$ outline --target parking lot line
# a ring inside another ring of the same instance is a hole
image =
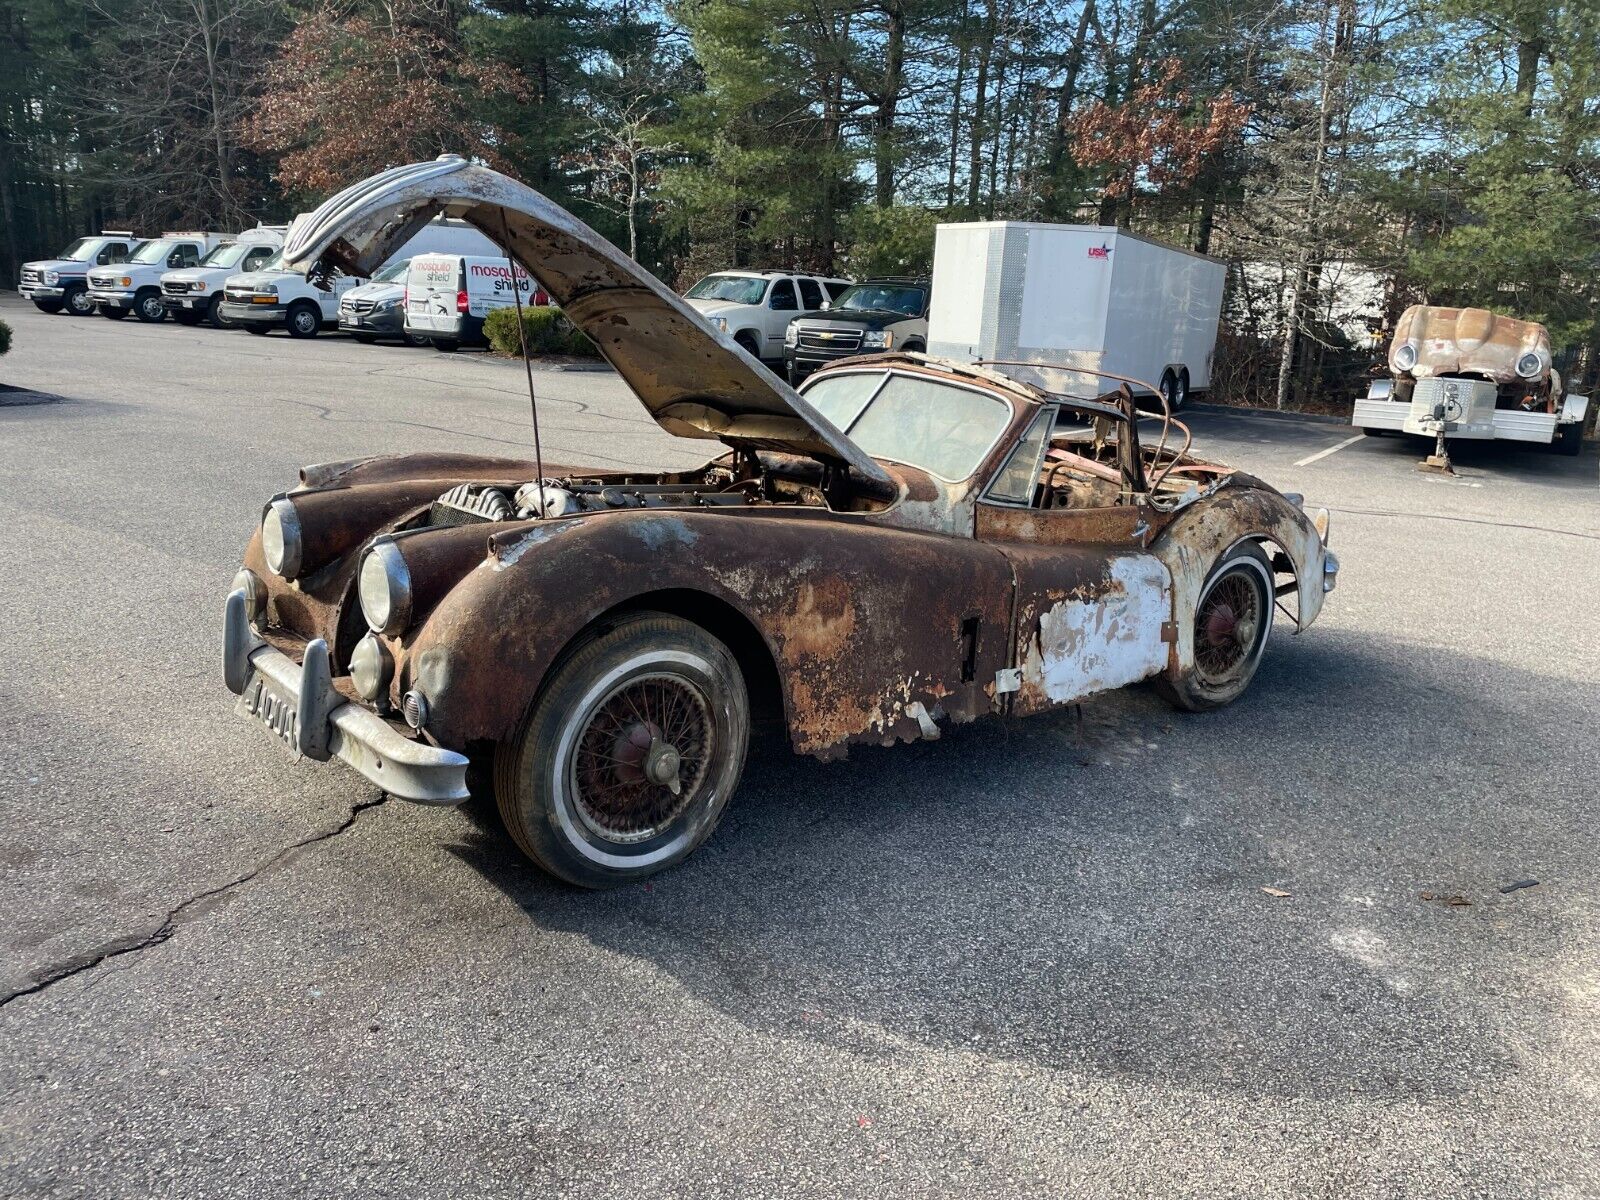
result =
[[[1330,447],[1297,461],[1292,465],[1299,467],[1308,465],[1317,461],[1351,445],[1364,440],[1366,434],[1357,434]]]

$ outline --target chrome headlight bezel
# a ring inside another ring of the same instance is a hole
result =
[[[879,349],[886,350],[892,348],[894,340],[893,332],[889,330],[868,330],[863,333],[861,344],[862,349]]]
[[[359,640],[352,652],[349,665],[352,684],[359,695],[369,701],[378,701],[387,695],[393,675],[394,659],[377,634],[370,632]]]
[[[1543,369],[1544,361],[1542,356],[1536,351],[1527,351],[1518,358],[1515,366],[1516,374],[1524,380],[1531,380],[1537,377]]]
[[[260,626],[266,613],[267,597],[265,586],[257,575],[248,568],[241,568],[233,578],[230,591],[244,591],[246,614],[251,626]]]
[[[267,566],[275,573],[286,579],[294,579],[299,575],[303,562],[303,536],[298,513],[292,501],[281,497],[271,502],[263,516],[261,531],[262,550]]]
[[[374,544],[362,558],[358,571],[357,592],[363,615],[370,629],[377,633],[393,636],[404,630],[410,622],[412,594],[409,570],[399,549],[392,541],[381,541]]]
[[[44,275],[44,282],[49,286],[55,286],[59,284],[60,280],[60,273],[56,271],[47,271]]]
[[[790,322],[786,328],[784,338],[784,346],[792,348],[798,345],[798,330],[796,322]]]
[[[1396,371],[1407,372],[1414,368],[1418,360],[1418,349],[1414,342],[1406,342],[1395,349],[1391,358],[1391,365]]]

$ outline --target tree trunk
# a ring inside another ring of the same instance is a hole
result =
[[[1066,58],[1065,74],[1058,96],[1056,117],[1052,133],[1044,192],[1044,208],[1046,216],[1059,216],[1062,210],[1057,197],[1061,184],[1060,175],[1066,155],[1067,129],[1075,102],[1079,75],[1081,70],[1087,34],[1094,12],[1095,0],[1083,0],[1083,7]]]
[[[968,194],[968,206],[975,210],[978,206],[981,189],[983,166],[982,156],[989,73],[996,29],[996,7],[999,0],[986,0],[986,10],[984,22],[980,32],[973,115],[970,140]]]
[[[963,0],[958,34],[959,44],[950,119],[950,143],[946,187],[946,208],[953,208],[955,204],[955,190],[957,163],[960,143],[960,122],[964,83],[969,51],[968,26],[969,0]]]
[[[904,7],[900,0],[889,0],[884,6],[886,25],[884,73],[875,118],[876,204],[880,209],[892,206],[894,199],[894,141],[896,113],[903,86],[903,60],[906,23]]]

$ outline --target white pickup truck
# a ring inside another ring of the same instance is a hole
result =
[[[192,325],[206,321],[220,329],[227,325],[220,312],[226,279],[238,273],[255,271],[269,261],[281,247],[287,227],[258,225],[255,229],[244,231],[234,240],[222,243],[212,249],[196,266],[167,272],[161,276],[162,302],[171,316],[179,323]]]
[[[850,280],[773,271],[729,270],[708,275],[697,282],[685,293],[685,298],[713,324],[753,356],[770,363],[782,363],[787,328],[791,320],[816,314],[850,287]]]
[[[104,317],[123,320],[131,311],[142,322],[161,322],[168,313],[162,301],[161,276],[169,270],[197,265],[201,258],[224,240],[225,234],[187,231],[166,233],[142,244],[122,263],[112,268],[96,268],[87,272],[88,297]]]
[[[104,231],[99,235],[76,239],[55,258],[24,263],[19,274],[19,293],[43,312],[55,314],[65,309],[70,315],[83,316],[92,315],[96,307],[87,295],[87,274],[93,267],[122,263],[141,242],[131,231]]]

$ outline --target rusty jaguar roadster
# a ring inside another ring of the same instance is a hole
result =
[[[681,860],[710,834],[737,787],[754,718],[779,722],[795,752],[829,758],[856,744],[936,738],[946,724],[1040,713],[1147,679],[1180,709],[1203,710],[1234,701],[1253,679],[1280,604],[1301,629],[1315,619],[1337,575],[1326,520],[1258,480],[1190,456],[1178,422],[1140,414],[1126,385],[1095,396],[1057,395],[990,365],[963,365],[905,353],[845,361],[813,376],[797,394],[601,237],[541,195],[488,168],[449,158],[388,171],[339,194],[290,234],[284,261],[314,278],[369,270],[421,223],[440,213],[465,219],[501,241],[594,343],[664,430],[721,443],[720,454],[695,471],[625,474],[442,453],[374,458],[304,468],[298,486],[270,499],[226,603],[225,676],[241,710],[307,759],[341,759],[392,796],[437,805],[468,798],[468,777],[491,791],[512,838],[541,867],[580,886],[603,887],[638,878]]]

